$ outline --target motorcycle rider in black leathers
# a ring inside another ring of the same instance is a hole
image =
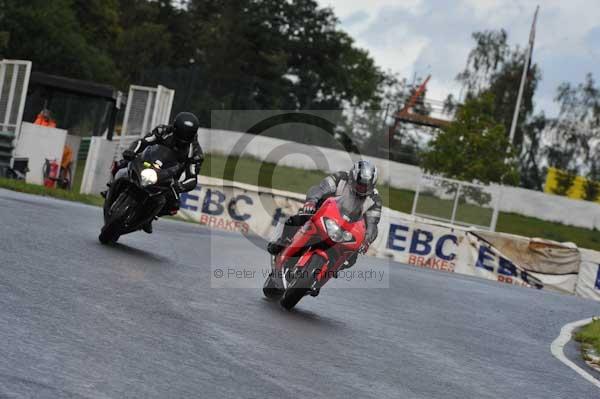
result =
[[[344,196],[356,202],[353,206],[359,209],[366,222],[366,234],[365,241],[359,252],[364,254],[378,235],[378,224],[381,217],[382,201],[376,187],[378,173],[376,166],[369,161],[361,160],[354,163],[353,167],[349,172],[341,171],[328,176],[321,181],[319,185],[311,187],[307,194],[304,206],[300,210],[297,215],[290,216],[285,223],[281,236],[267,245],[269,253],[276,255],[290,243],[292,237],[307,219],[305,215],[313,215],[327,198],[335,196]],[[344,268],[349,268],[355,263],[358,254],[354,254],[348,261]]]
[[[156,127],[147,135],[133,143],[128,150],[123,151],[123,160],[119,162],[113,171],[113,176],[120,169],[124,167],[148,146],[156,144],[160,144],[171,148],[176,154],[179,164],[178,169],[174,171],[174,181],[173,190],[167,198],[167,203],[158,216],[176,213],[179,209],[179,193],[188,192],[196,188],[197,180],[204,158],[202,150],[197,140],[197,133],[199,126],[199,121],[194,114],[187,112],[182,112],[175,117],[171,125],[160,125]],[[151,234],[152,230],[151,222],[142,227],[146,233]],[[179,181],[183,174],[185,179]]]

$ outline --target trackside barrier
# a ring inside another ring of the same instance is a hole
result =
[[[12,167],[12,161],[14,149],[20,135],[20,130],[32,65],[31,61],[1,59],[0,62],[0,173],[2,173],[2,169],[8,167]]]
[[[109,180],[110,176],[110,171],[113,160],[113,155],[119,142],[111,141],[99,136],[93,136],[91,138],[80,190],[81,194],[97,194],[106,189],[106,184]]]
[[[155,127],[160,124],[168,124],[172,108],[172,104],[174,99],[175,91],[160,85],[155,88],[135,85],[131,85],[129,89],[122,130],[121,134],[113,139],[118,142],[114,155],[114,159],[119,158],[122,152],[130,146],[133,142],[149,132]]]
[[[585,249],[581,249],[582,260],[579,272],[579,277],[576,289],[576,295],[587,298],[591,298],[600,301],[600,252],[592,251]]]
[[[578,249],[574,244],[557,242],[464,228],[455,228],[384,208],[377,238],[369,250],[369,255],[389,259],[416,267],[461,274],[493,280],[503,283],[576,295],[600,301],[600,252]],[[198,222],[210,228],[238,232],[244,235],[257,236],[267,239],[271,238],[276,227],[289,215],[296,213],[303,203],[304,195],[211,178],[201,177],[197,189],[182,195],[181,209],[177,217]]]
[[[253,235],[270,239],[277,224],[284,221],[288,215],[295,214],[303,204],[304,196],[299,194],[279,190],[259,188],[255,186],[234,182],[226,182],[220,179],[201,177],[197,189],[181,195],[181,209],[178,216],[187,220],[192,220],[200,223],[208,227],[222,230],[239,232],[245,235]]]

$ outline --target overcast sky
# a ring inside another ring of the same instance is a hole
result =
[[[600,77],[600,1],[595,0],[370,0],[318,0],[322,6],[331,6],[340,20],[342,28],[353,36],[359,46],[368,50],[380,67],[392,70],[411,80],[415,72],[420,76],[433,75],[429,87],[429,97],[443,100],[448,93],[459,94],[460,87],[453,79],[464,67],[469,50],[474,46],[471,33],[478,30],[503,28],[507,30],[511,44],[527,45],[532,18],[537,4],[541,5],[535,43],[534,60],[542,69],[542,80],[535,99],[537,110],[544,110],[548,116],[555,115],[557,108],[553,101],[557,86],[563,81],[582,82],[588,71]]]

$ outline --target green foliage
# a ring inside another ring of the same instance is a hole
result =
[[[545,172],[541,165],[544,148],[541,138],[543,137],[549,123],[543,112],[530,118],[525,124],[523,129],[524,131],[522,150],[519,157],[519,168],[522,187],[542,191],[543,187]]]
[[[160,65],[170,58],[171,54],[170,41],[169,43],[170,35],[165,26],[158,24],[145,22],[133,26],[122,33],[117,40],[117,64],[124,75],[131,81],[138,81],[143,80],[143,72],[148,65]]]
[[[584,184],[584,192],[581,198],[587,201],[597,202],[600,198],[600,184],[598,181],[600,178],[600,169],[597,164],[595,160],[592,160],[591,167],[586,180]]]
[[[319,7],[315,0],[197,0],[181,1],[159,0],[65,0],[43,1],[0,0],[1,40],[11,36],[3,53],[6,57],[32,60],[36,69],[44,72],[115,84],[125,90],[129,84],[165,85],[176,89],[178,94],[173,111],[190,110],[201,115],[205,124],[210,124],[210,110],[217,109],[340,109],[346,105],[363,106],[377,102],[382,75],[367,52],[355,46],[353,39],[340,29],[338,21],[331,9]]]
[[[497,31],[492,30],[475,32],[471,35],[476,44],[469,54],[465,70],[457,76],[457,80],[463,84],[468,93],[475,95],[484,91],[489,87],[493,75],[500,71],[508,56],[510,51],[507,41],[507,35],[506,30],[502,29]]]
[[[600,156],[598,144],[600,137],[600,91],[592,75],[588,74],[583,82],[575,86],[569,83],[564,83],[558,88],[556,99],[560,106],[560,112],[558,117],[550,123],[550,141],[545,152],[550,165],[562,170],[567,170],[575,174],[583,174],[593,180],[597,180],[600,176],[598,165],[600,165]]]
[[[576,173],[570,172],[558,171],[556,180],[557,186],[553,190],[554,194],[562,196],[566,196],[573,185],[576,178]]]
[[[73,0],[57,0],[51,1],[35,0],[24,2],[17,0],[7,0],[3,16],[3,28],[11,34],[5,52],[6,57],[32,60],[35,68],[49,73],[60,74],[66,74],[71,77],[87,79],[92,79],[103,82],[114,82],[117,77],[112,59],[98,47],[96,42],[88,42],[85,37],[84,31],[75,13]]]
[[[587,201],[596,202],[600,199],[600,185],[598,182],[591,180],[588,179],[584,184],[584,192],[582,196],[582,199]]]
[[[9,32],[5,31],[0,31],[0,57],[7,47],[10,36]]]
[[[575,335],[575,340],[579,342],[590,346],[594,348],[597,353],[600,353],[600,319],[595,318],[591,323],[581,328]]]
[[[44,186],[34,184],[30,184],[23,181],[4,178],[0,176],[0,188],[37,195],[52,197],[70,201],[80,202],[101,207],[103,203],[103,198],[95,195],[81,194],[79,192],[60,189],[58,188],[48,188]]]
[[[494,103],[491,113],[494,119],[503,125],[508,136],[512,122],[527,49],[522,49],[518,47],[511,48],[508,44],[506,31],[502,30],[493,30],[473,33],[473,38],[476,44],[469,55],[465,69],[457,76],[457,80],[462,84],[466,92],[466,98],[473,98],[488,92],[493,95]],[[543,153],[540,145],[543,129],[539,128],[540,124],[545,125],[546,120],[543,114],[533,116],[534,107],[533,98],[542,74],[534,62],[530,68],[524,90],[514,141],[515,154],[518,158],[518,167],[521,178],[520,184],[525,187],[541,190],[543,182],[543,174],[539,167]],[[445,108],[450,111],[454,110],[457,106],[454,98],[450,97],[446,99]]]
[[[509,144],[506,138],[504,126],[493,119],[494,97],[490,94],[486,94],[479,97],[467,100],[457,113],[455,121],[434,138],[430,145],[430,149],[423,155],[423,165],[426,170],[447,177],[467,181],[476,181],[486,184],[491,182],[512,184],[518,181],[518,174],[514,164],[505,161]]]

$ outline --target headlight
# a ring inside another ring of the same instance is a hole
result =
[[[156,171],[153,169],[145,169],[141,171],[141,183],[144,187],[155,184],[158,180],[158,176]]]
[[[337,242],[348,242],[353,241],[354,238],[352,234],[342,229],[333,219],[323,218],[325,227],[328,234],[332,241]]]

